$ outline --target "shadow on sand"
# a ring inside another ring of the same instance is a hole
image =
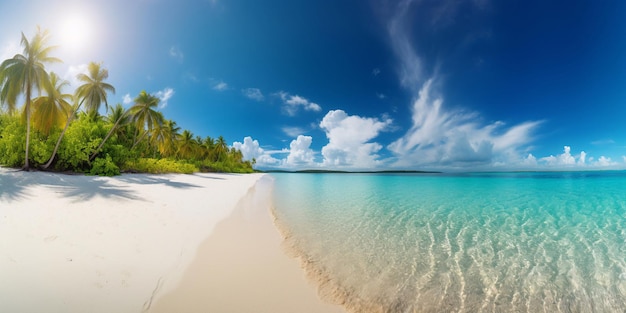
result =
[[[118,198],[132,200],[144,200],[136,194],[132,187],[133,184],[146,185],[162,185],[178,189],[199,188],[203,186],[173,180],[164,175],[134,174],[126,174],[115,177],[104,177],[76,175],[70,175],[58,173],[40,172],[26,172],[12,169],[0,168],[0,201],[5,202],[17,201],[38,195],[29,192],[28,188],[36,185],[48,187],[63,197],[71,198],[73,202],[88,201],[96,197],[109,198]],[[222,179],[224,178],[202,175],[195,176],[208,179]]]
[[[29,185],[29,183],[25,181],[24,175],[19,170],[5,169],[0,169],[0,202],[8,202],[17,201],[31,196],[26,191],[26,189]]]
[[[201,188],[201,186],[188,183],[182,182],[173,181],[163,176],[154,176],[147,174],[126,174],[113,178],[126,183],[146,185],[146,184],[151,185],[161,184],[169,187],[176,188],[184,189],[189,188]]]

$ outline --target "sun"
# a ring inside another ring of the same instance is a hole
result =
[[[72,16],[64,20],[61,25],[59,37],[61,40],[61,45],[66,49],[76,52],[88,46],[92,29],[90,24],[85,17],[78,16]]]

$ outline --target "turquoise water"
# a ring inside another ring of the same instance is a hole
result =
[[[319,287],[320,295],[327,300],[344,305],[351,312],[624,312],[626,308],[626,172],[565,172],[561,173],[526,173],[402,175],[382,174],[274,174],[274,214],[285,237],[285,245],[290,253],[300,258],[309,276]]]

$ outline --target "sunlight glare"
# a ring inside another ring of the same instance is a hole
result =
[[[68,18],[63,22],[59,36],[62,40],[61,41],[61,45],[65,48],[71,51],[75,52],[87,46],[87,43],[89,39],[91,29],[89,24],[85,18],[78,16],[74,16]]]

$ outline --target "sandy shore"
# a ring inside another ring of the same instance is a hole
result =
[[[29,173],[0,168],[0,312],[149,312],[160,298],[176,292],[204,253],[204,248],[220,222],[232,216],[234,208],[262,176],[258,174],[246,175],[212,174],[180,175],[124,175],[112,178],[76,176],[36,172]],[[223,237],[220,244],[239,249],[243,247],[231,244],[229,237]],[[309,291],[311,286],[304,282],[303,273],[298,287]],[[251,287],[243,284],[232,290],[243,292]],[[282,259],[297,264],[286,257]],[[270,219],[266,210],[264,217]],[[256,271],[266,270],[260,266]]]
[[[199,247],[197,256],[185,273],[178,287],[157,300],[150,313],[182,312],[187,313],[219,312],[224,313],[252,312],[259,313],[338,313],[345,312],[340,306],[322,302],[318,297],[314,286],[306,281],[304,272],[299,265],[298,260],[287,257],[281,248],[282,238],[274,226],[270,212],[272,183],[270,177],[264,177],[256,185],[240,202],[231,216],[217,225],[213,234]]]

